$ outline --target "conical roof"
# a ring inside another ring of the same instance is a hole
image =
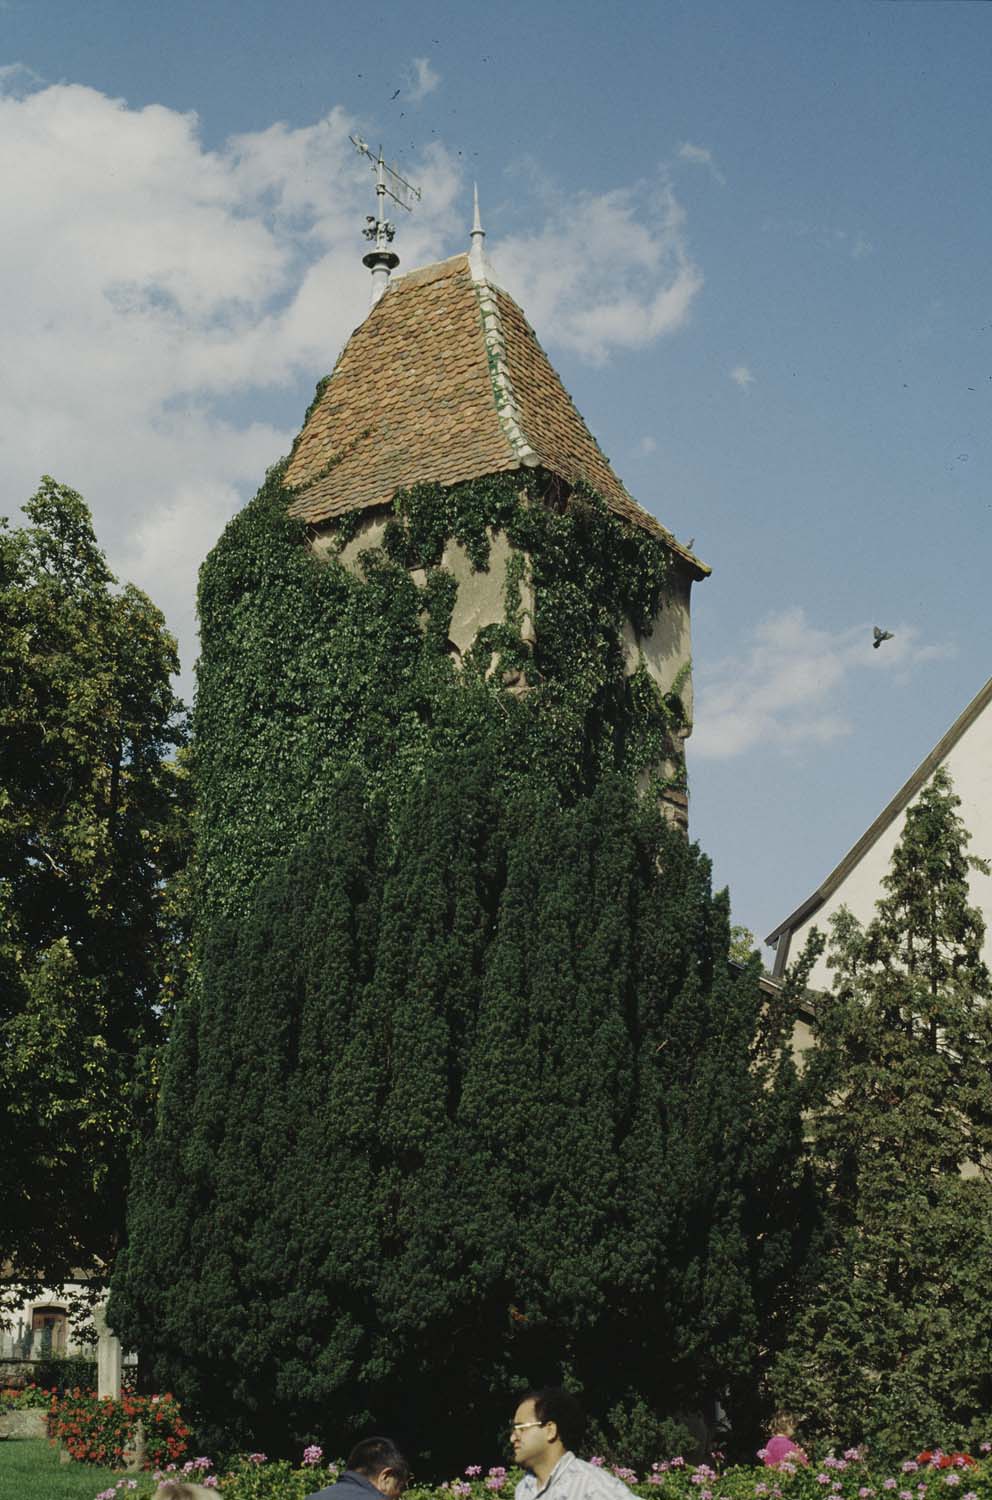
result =
[[[453,484],[496,472],[541,466],[573,486],[582,481],[598,492],[613,512],[662,540],[701,577],[710,571],[630,497],[589,431],[517,304],[462,254],[396,278],[347,343],[292,452],[285,482],[296,491],[289,513],[315,526],[354,510],[387,504],[398,490],[420,483]]]

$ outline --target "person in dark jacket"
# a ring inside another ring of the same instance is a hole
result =
[[[384,1500],[399,1500],[410,1479],[410,1470],[407,1461],[392,1440],[384,1437],[370,1437],[358,1443],[348,1457],[345,1470],[336,1482],[307,1497],[307,1500]]]

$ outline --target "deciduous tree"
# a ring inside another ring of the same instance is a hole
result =
[[[160,1034],[159,999],[174,933],[163,913],[163,883],[185,856],[182,778],[166,757],[182,739],[181,708],[171,690],[170,674],[178,669],[175,646],[151,600],[130,585],[118,590],[94,535],[89,513],[80,495],[48,478],[24,509],[29,524],[16,530],[0,522],[0,1147],[0,1190],[4,1199],[0,1257],[21,1281],[59,1283],[74,1269],[96,1269],[111,1260],[123,1226],[128,1150],[147,1109],[151,1051]]]

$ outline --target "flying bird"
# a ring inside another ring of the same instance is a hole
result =
[[[873,648],[878,649],[883,641],[894,639],[893,633],[882,629],[876,625],[873,628]]]
[[[396,99],[399,95],[401,91],[400,89],[397,89],[391,97],[391,102]]]

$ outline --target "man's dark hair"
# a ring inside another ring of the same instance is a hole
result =
[[[533,1400],[536,1419],[543,1423],[555,1422],[559,1437],[567,1449],[575,1451],[581,1444],[585,1428],[585,1420],[577,1398],[558,1386],[529,1391],[521,1398],[521,1402]]]
[[[396,1445],[390,1438],[374,1436],[359,1442],[352,1450],[346,1462],[347,1469],[373,1479],[386,1469],[392,1471],[404,1486],[409,1482],[410,1474],[409,1464]]]

